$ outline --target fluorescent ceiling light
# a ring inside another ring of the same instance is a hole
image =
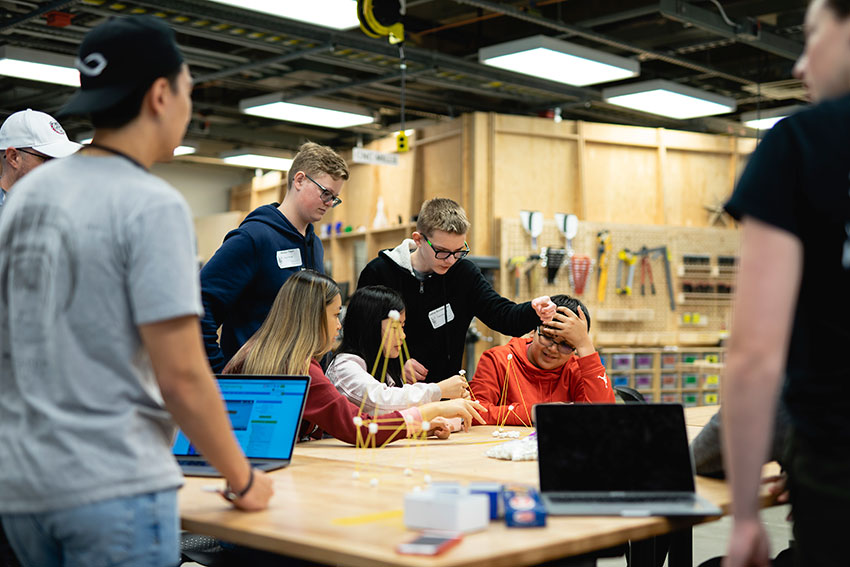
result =
[[[664,80],[651,80],[602,90],[602,96],[605,101],[611,104],[645,112],[678,119],[685,119],[729,113],[736,109],[736,104],[734,99]]]
[[[256,153],[251,150],[236,150],[221,157],[226,164],[254,169],[273,170],[288,171],[293,163],[293,159],[273,156]]]
[[[74,66],[74,58],[69,56],[11,46],[2,46],[0,50],[0,75],[76,87],[80,86],[79,72]]]
[[[175,157],[179,156],[192,154],[196,152],[197,148],[187,145],[180,145],[174,149],[173,154]],[[93,138],[89,134],[89,136],[78,140],[78,144],[87,145],[91,143]]]
[[[316,25],[340,30],[358,27],[356,0],[212,0],[218,3],[308,23]]]
[[[790,115],[804,108],[802,105],[787,106],[756,111],[741,113],[741,121],[745,126],[756,129],[763,130],[772,128],[776,123]]]
[[[242,112],[251,115],[274,119],[334,128],[343,128],[367,124],[374,122],[374,117],[363,108],[343,103],[320,100],[306,97],[284,102],[282,92],[273,94],[260,96],[242,100],[239,105]]]
[[[173,155],[175,156],[189,155],[195,153],[197,150],[197,148],[191,146],[185,145],[180,145],[174,149]]]
[[[484,64],[508,70],[575,86],[583,86],[626,79],[639,76],[640,66],[637,61],[617,56],[576,44],[541,35],[538,35],[479,49],[479,61]]]

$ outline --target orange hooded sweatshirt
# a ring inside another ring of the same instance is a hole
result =
[[[614,392],[597,352],[580,358],[574,355],[561,367],[551,370],[543,370],[533,365],[528,359],[527,349],[532,338],[512,338],[507,345],[491,348],[483,353],[478,363],[474,378],[470,383],[474,396],[489,412],[481,414],[489,424],[532,425],[532,406],[537,403],[556,402],[586,402],[613,403],[615,399]],[[508,353],[513,355],[508,373]]]

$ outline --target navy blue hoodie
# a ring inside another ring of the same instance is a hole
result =
[[[311,224],[307,224],[306,235],[302,236],[298,231],[278,209],[276,203],[259,207],[249,214],[239,227],[226,235],[222,245],[200,272],[202,299],[205,313],[201,323],[207,355],[214,372],[220,372],[236,352],[259,328],[266,317],[281,286],[295,272],[309,268],[323,273],[323,247]],[[217,331],[221,325],[221,338],[219,347]]]

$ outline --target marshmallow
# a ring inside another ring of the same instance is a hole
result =
[[[392,309],[394,310],[390,310],[387,317],[393,320],[396,321],[400,320],[400,313],[398,310]]]
[[[359,427],[363,425],[363,421],[361,417],[360,416],[356,416],[353,418],[353,422],[356,427]]]
[[[373,434],[371,435],[377,434],[379,428],[377,423],[371,422],[368,426],[368,427],[369,434]]]

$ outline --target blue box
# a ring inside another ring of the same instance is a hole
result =
[[[483,494],[487,495],[490,501],[490,520],[496,520],[500,518],[504,515],[504,505],[502,497],[503,489],[503,485],[495,482],[471,482],[469,485],[469,492],[472,494]]]
[[[505,515],[505,523],[507,527],[542,527],[546,525],[546,510],[538,491],[531,487],[519,485],[505,485],[503,493],[503,499]]]

